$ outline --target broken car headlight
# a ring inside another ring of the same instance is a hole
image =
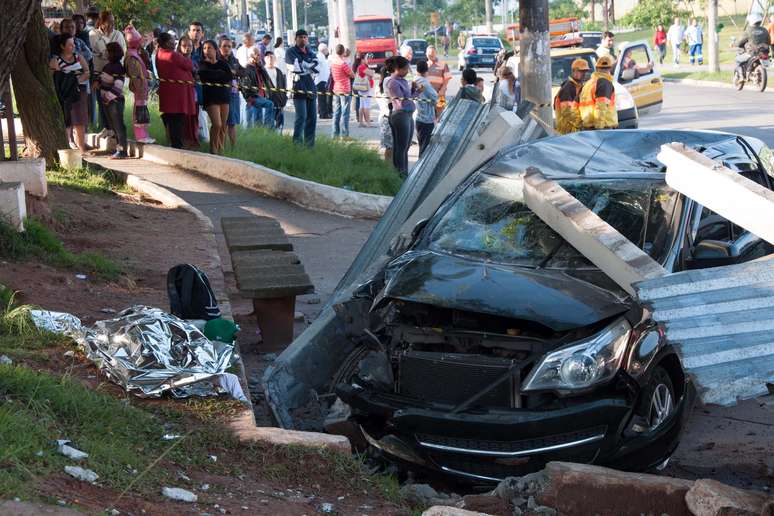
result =
[[[543,359],[530,373],[523,384],[522,391],[549,390],[574,390],[583,389],[595,384],[603,383],[612,379],[620,367],[631,331],[631,325],[624,319],[619,319],[602,331],[583,341],[547,354]]]

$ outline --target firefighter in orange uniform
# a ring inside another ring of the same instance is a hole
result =
[[[556,121],[556,129],[559,134],[566,134],[580,131],[582,127],[579,105],[582,88],[590,69],[589,65],[585,59],[579,58],[574,60],[571,66],[571,77],[564,81],[554,99],[554,106]]]
[[[618,119],[615,101],[615,93],[611,71],[613,64],[613,59],[608,56],[602,56],[597,60],[595,70],[590,79],[583,86],[580,97],[580,112],[583,130],[614,129],[618,127]]]

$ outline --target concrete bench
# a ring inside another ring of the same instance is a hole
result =
[[[277,221],[267,217],[225,217],[220,220],[240,295],[253,301],[254,309],[264,342],[269,347],[285,347],[293,340],[293,328],[296,296],[314,292],[314,288],[297,255],[292,252],[293,248]]]

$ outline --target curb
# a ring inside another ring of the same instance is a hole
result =
[[[255,191],[265,195],[287,201],[309,209],[352,218],[379,219],[384,214],[393,197],[357,192],[330,186],[290,176],[281,172],[247,161],[212,155],[200,152],[176,149],[154,144],[137,144],[137,153],[141,158],[149,161],[193,171],[219,180]]]
[[[689,79],[683,79],[663,78],[663,82],[667,83],[689,85],[702,87],[706,87],[726,89],[737,90],[733,85],[716,81],[709,81]],[[774,89],[766,87],[768,88],[762,92],[757,93],[774,93]]]

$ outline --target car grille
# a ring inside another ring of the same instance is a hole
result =
[[[513,363],[511,360],[476,355],[409,351],[401,354],[398,381],[398,394],[428,402],[456,406],[468,400],[490,386],[506,374]],[[471,406],[511,408],[520,406],[519,390],[520,376],[517,368],[514,375],[501,383],[474,402]]]
[[[369,52],[372,54],[372,58],[377,59],[384,59],[385,57],[385,52],[383,51],[377,51],[375,52]]]
[[[445,436],[425,434],[417,434],[416,438],[424,447],[431,447],[439,449],[444,448],[460,450],[467,450],[471,453],[483,455],[511,454],[516,457],[521,452],[527,452],[523,455],[549,452],[598,441],[605,435],[606,426],[597,426],[588,429],[536,438],[513,441],[502,441],[460,438]]]

